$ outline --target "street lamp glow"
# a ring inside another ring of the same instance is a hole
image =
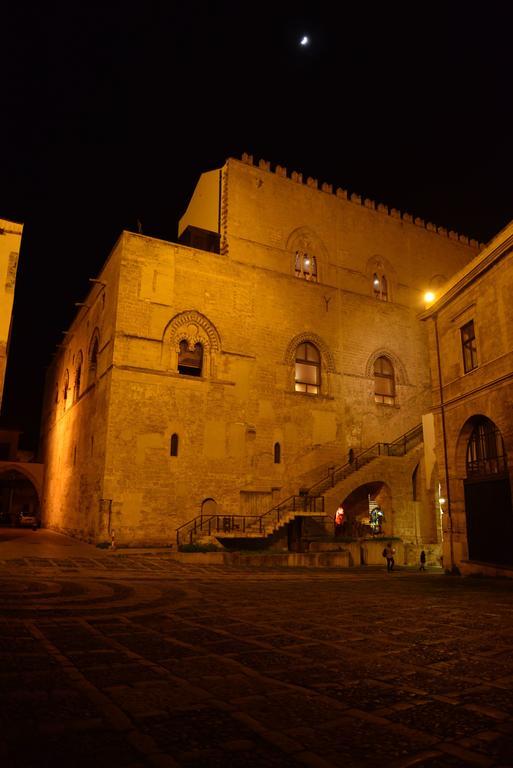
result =
[[[305,46],[309,43],[309,39],[308,36],[304,35],[300,41],[300,45]]]

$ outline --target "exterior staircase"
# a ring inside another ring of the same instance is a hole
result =
[[[199,515],[181,526],[177,530],[177,546],[194,543],[203,538],[211,537],[237,539],[261,539],[270,536],[297,517],[319,517],[324,515],[324,494],[329,491],[352,474],[360,470],[379,457],[398,457],[403,456],[423,441],[422,425],[420,424],[390,443],[378,442],[354,457],[353,461],[329,469],[326,474],[313,485],[299,494],[288,497],[261,515]]]

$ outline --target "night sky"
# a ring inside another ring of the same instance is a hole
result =
[[[0,151],[0,216],[24,223],[2,423],[24,429],[24,447],[36,447],[45,367],[75,313],[75,301],[82,301],[122,229],[136,230],[140,219],[144,234],[175,241],[177,226],[200,172],[221,166],[226,158],[247,152],[365,196],[486,242],[512,218],[513,57],[511,53],[511,12],[502,3],[379,3],[347,3],[141,2],[70,2],[66,4],[9,2],[2,6],[0,36]],[[298,44],[304,33],[311,38],[309,47]]]

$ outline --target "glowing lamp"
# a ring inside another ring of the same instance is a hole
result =
[[[380,283],[379,284],[379,280],[376,276],[376,278],[374,278],[373,283],[375,287],[378,287]]]
[[[439,499],[439,504],[442,505],[446,503],[446,499],[442,497],[440,498]]]
[[[424,295],[424,299],[425,303],[432,303],[435,299],[435,294],[431,291],[426,291]]]

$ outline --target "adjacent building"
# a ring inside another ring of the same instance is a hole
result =
[[[456,568],[464,573],[478,572],[492,574],[513,572],[513,515],[511,499],[511,481],[513,469],[513,315],[511,309],[513,290],[513,223],[510,223],[468,264],[451,279],[423,317],[429,327],[437,460],[439,475],[443,533],[444,563],[451,569]]]
[[[422,420],[431,410],[431,379],[427,325],[419,319],[425,290],[436,290],[476,257],[479,243],[406,214],[277,166],[246,156],[202,175],[180,224],[177,244],[123,231],[62,342],[49,373],[42,432],[45,465],[44,519],[47,526],[99,544],[114,537],[118,543],[147,545],[176,542],[176,529],[196,532],[206,519],[221,521],[226,534],[264,520],[265,533],[291,542],[306,535],[309,523],[331,528],[335,510],[342,504],[352,532],[368,519],[370,506],[384,510],[383,532],[419,545],[440,543],[438,476],[433,470],[432,440],[427,455]],[[297,510],[265,517],[268,510],[295,496],[305,499],[302,516]]]
[[[12,316],[17,268],[23,228],[22,224],[17,223],[0,218],[0,410],[1,407],[12,322]]]
[[[43,465],[34,462],[34,454],[19,449],[20,430],[0,428],[0,524],[16,525],[22,512],[33,513],[39,518],[43,475]],[[0,410],[8,358],[17,270],[23,228],[23,224],[17,223],[0,218]]]

